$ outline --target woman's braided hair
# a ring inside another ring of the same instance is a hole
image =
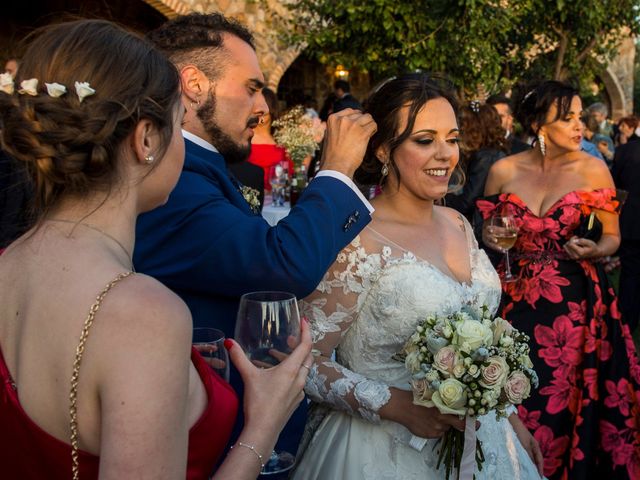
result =
[[[0,93],[0,129],[2,148],[19,161],[24,162],[33,182],[35,219],[45,213],[64,196],[82,197],[92,192],[101,191],[109,192],[119,181],[119,149],[141,119],[148,119],[159,129],[162,147],[156,158],[161,157],[170,142],[176,105],[180,97],[179,76],[174,66],[146,40],[108,21],[96,20],[81,20],[45,27],[35,33],[23,59],[16,83],[35,77],[39,83],[37,95]],[[95,93],[81,101],[75,93],[75,81],[89,82]],[[56,98],[47,94],[44,82],[65,85],[68,93]]]

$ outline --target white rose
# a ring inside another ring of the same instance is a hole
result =
[[[437,392],[433,393],[431,400],[441,413],[446,414],[465,415],[467,410],[466,407],[467,394],[465,385],[457,380],[452,378],[442,381]]]
[[[511,324],[507,321],[499,317],[496,317],[493,322],[493,345],[497,345],[504,333],[509,336],[513,333],[513,328]]]
[[[507,398],[512,404],[516,405],[522,403],[523,400],[529,397],[531,386],[528,378],[522,371],[514,371],[508,378],[504,388]]]
[[[32,78],[33,79],[23,80],[20,85],[21,89],[17,92],[21,94],[26,94],[32,96],[37,96],[38,79]]]
[[[445,374],[449,375],[449,374],[453,373],[454,366],[458,360],[458,357],[456,351],[453,347],[449,346],[445,346],[438,351],[434,356],[433,367]]]
[[[506,380],[509,370],[509,368],[504,358],[497,356],[492,356],[487,360],[488,365],[482,367],[481,372],[481,376],[479,381],[480,385],[486,388],[501,388]]]
[[[65,94],[67,90],[65,86],[54,82],[55,83],[45,83],[49,96],[56,98],[57,98]]]
[[[484,346],[490,346],[493,338],[493,333],[490,328],[475,320],[464,320],[456,325],[457,344],[464,346],[470,352]]]
[[[0,91],[1,91],[10,95],[14,93],[14,82],[12,77],[10,73],[2,73],[0,76]]]
[[[76,80],[75,85],[76,92],[80,102],[82,102],[86,96],[90,96],[95,94],[97,92],[92,88],[88,82],[77,82]]]

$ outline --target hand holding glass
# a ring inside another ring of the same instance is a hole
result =
[[[294,294],[283,292],[255,292],[242,295],[237,316],[235,335],[235,339],[242,347],[247,355],[257,366],[268,367],[275,366],[300,343],[300,318],[296,299]],[[292,469],[296,457],[287,452],[276,453],[274,450],[261,473],[263,475],[277,474]]]
[[[210,328],[193,328],[193,346],[207,362],[225,381],[229,381],[230,368],[229,361],[228,352],[224,345],[225,335],[221,330]]]
[[[501,252],[505,254],[505,273],[503,281],[510,282],[516,280],[511,273],[509,255],[509,251],[515,244],[517,239],[518,229],[515,223],[514,217],[510,215],[496,215],[487,219],[483,225],[485,237],[492,241],[492,246]]]

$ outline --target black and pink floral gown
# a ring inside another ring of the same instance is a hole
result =
[[[477,208],[484,219],[500,211],[508,211],[515,217],[519,227],[518,239],[511,253],[511,269],[517,281],[503,284],[502,315],[530,336],[533,362],[540,379],[539,389],[519,408],[519,415],[538,441],[544,454],[544,475],[553,480],[620,479],[640,479],[640,368],[628,325],[621,320],[616,297],[601,266],[588,260],[574,261],[566,256],[562,247],[585,216],[595,209],[617,213],[620,206],[615,189],[601,189],[592,191],[574,191],[562,196],[542,217],[536,216],[516,194],[505,193],[477,200]],[[498,269],[501,274],[505,263],[500,262]]]

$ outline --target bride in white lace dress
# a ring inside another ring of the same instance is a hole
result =
[[[403,363],[393,359],[415,329],[416,323],[431,313],[445,314],[485,304],[494,312],[499,303],[500,285],[498,276],[483,251],[479,250],[466,219],[449,208],[434,206],[434,201],[444,196],[459,157],[457,124],[452,95],[422,74],[411,74],[395,79],[382,86],[369,100],[368,109],[378,126],[359,174],[363,180],[383,181],[384,191],[372,202],[376,210],[371,225],[339,254],[315,292],[301,302],[302,311],[311,321],[316,360],[308,378],[306,392],[314,402],[307,426],[307,442],[301,447],[294,480],[445,479],[444,468],[437,469],[437,440],[448,428],[464,429],[464,421],[455,416],[440,414],[436,409],[413,405],[409,384],[410,376]],[[476,480],[540,479],[542,457],[537,443],[515,414],[499,421],[492,413],[479,418],[478,437],[482,442],[485,459],[482,471],[475,471]],[[408,444],[413,434],[431,439],[420,452]]]

